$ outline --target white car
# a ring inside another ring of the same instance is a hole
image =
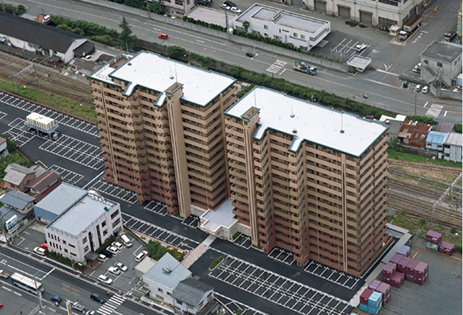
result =
[[[110,246],[105,250],[108,250],[110,252],[114,255],[116,255],[118,252],[118,248],[114,246]]]
[[[126,266],[120,262],[116,262],[114,265],[114,267],[116,267],[120,270],[124,272],[128,270],[127,266]]]
[[[228,5],[224,3],[219,6],[224,9],[229,10],[231,9],[229,5],[228,7]]]
[[[363,43],[364,44],[359,44],[354,47],[356,47],[356,51],[359,52],[360,52],[366,49],[368,46],[367,44]]]
[[[422,86],[418,84],[418,85],[415,86],[415,92],[420,92],[422,88]]]
[[[123,245],[120,243],[116,241],[114,242],[112,242],[111,246],[114,247],[115,247],[119,250],[122,250],[123,249]]]
[[[121,274],[121,270],[120,270],[116,267],[112,266],[108,268],[108,271],[113,274],[116,275],[117,275]]]
[[[427,94],[429,91],[429,87],[428,86],[424,86],[421,91],[423,94]]]
[[[107,257],[103,254],[99,254],[98,261],[102,262],[106,261]]]
[[[239,13],[238,14],[242,12],[241,10],[235,7],[232,7],[230,10],[235,13]]]
[[[40,247],[35,247],[33,251],[37,254],[43,256],[45,255],[45,249],[44,249]]]
[[[108,277],[104,275],[99,275],[98,277],[98,281],[102,282],[109,285],[110,284],[114,281]]]

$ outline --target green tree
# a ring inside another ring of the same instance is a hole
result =
[[[250,25],[249,21],[245,21],[242,23],[246,33],[247,33],[250,26]]]
[[[458,133],[462,133],[462,124],[454,124],[453,131],[454,129],[454,132]]]
[[[121,29],[121,33],[119,34],[119,38],[118,38],[120,42],[122,50],[126,49],[127,50],[133,49],[135,45],[138,41],[138,38],[134,35],[132,35],[132,31],[129,24],[128,23],[125,18],[124,16],[121,24],[118,25]]]
[[[182,58],[189,53],[188,52],[186,49],[178,46],[169,46],[167,49],[167,53],[170,58],[177,59],[177,60]]]

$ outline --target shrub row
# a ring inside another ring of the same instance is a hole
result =
[[[116,240],[116,236],[115,235],[111,235],[96,251],[96,253],[100,254],[102,250],[106,249],[110,244]]]
[[[151,258],[155,260],[158,260],[166,254],[167,252],[171,254],[174,258],[180,262],[182,261],[184,257],[184,253],[179,252],[179,251],[174,248],[170,247],[168,248],[161,245],[161,243],[156,241],[150,240],[146,246],[146,249]]]
[[[224,258],[225,257],[221,256],[219,258],[215,260],[211,266],[208,268],[211,270],[213,270]]]
[[[196,20],[192,18],[185,16],[183,16],[183,21],[191,23],[197,25],[199,25],[213,29],[220,30],[218,31],[226,32],[227,30],[227,28],[220,25],[208,23],[200,20]]]
[[[64,264],[72,267],[75,269],[82,271],[83,271],[87,268],[82,263],[74,261],[69,258],[65,257],[58,253],[49,251],[45,251],[46,256],[52,259]]]
[[[16,15],[21,15],[25,13],[27,11],[25,6],[21,5],[16,6],[9,4],[3,4],[3,1],[2,3],[5,12],[10,13]]]

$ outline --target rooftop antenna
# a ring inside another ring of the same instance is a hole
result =
[[[341,128],[340,133],[344,133],[343,124],[343,112],[341,112]]]
[[[175,78],[176,82],[178,82],[177,74],[176,67],[176,63],[174,63]]]
[[[172,69],[170,66],[170,70],[171,76],[170,74],[170,79],[174,79],[174,76],[172,74]]]
[[[255,107],[257,108],[256,92],[256,89],[254,89],[254,97]]]
[[[290,117],[293,118],[295,117],[293,109],[293,104],[291,104],[291,113]]]

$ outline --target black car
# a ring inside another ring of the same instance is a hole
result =
[[[106,301],[107,300],[100,295],[101,294],[96,293],[92,293],[90,297],[93,300],[102,304],[104,304]]]
[[[111,258],[113,255],[114,254],[109,251],[105,249],[100,252],[100,253],[104,255],[109,258]]]
[[[408,81],[404,80],[406,81],[403,81],[402,87],[404,88],[408,88],[408,84],[409,86]]]
[[[246,56],[247,56],[251,58],[255,57],[255,54],[251,52],[246,52]]]
[[[236,4],[232,3],[234,2],[228,1],[223,2],[228,6],[231,7],[236,7]]]

